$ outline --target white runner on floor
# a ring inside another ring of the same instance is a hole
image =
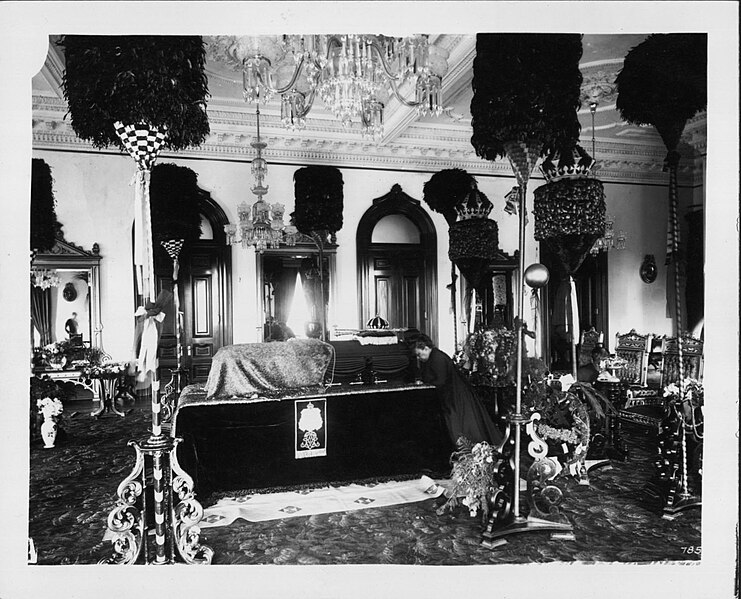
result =
[[[369,484],[351,484],[347,486],[300,490],[268,494],[248,495],[222,499],[212,506],[205,509],[203,518],[199,524],[201,528],[227,526],[239,518],[251,522],[257,522],[288,518],[389,506],[421,501],[442,495],[445,490],[445,481],[436,481],[423,475],[420,479]]]

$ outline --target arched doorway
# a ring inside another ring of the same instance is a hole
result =
[[[398,184],[394,184],[389,193],[376,199],[360,220],[356,236],[360,329],[372,316],[379,315],[386,319],[392,328],[415,328],[427,334],[436,342],[438,333],[437,312],[437,238],[433,222],[418,201],[405,194]]]
[[[189,382],[202,382],[207,379],[213,356],[220,347],[231,344],[233,336],[232,322],[231,253],[225,237],[224,227],[228,220],[223,210],[208,194],[204,194],[198,203],[201,214],[202,234],[199,240],[184,245],[179,260],[178,288],[182,318],[181,342],[183,350],[183,364],[188,370]],[[169,371],[177,366],[174,301],[167,306],[159,347],[161,379],[165,381],[169,379]],[[162,289],[173,290],[172,261],[162,247],[155,247],[155,270],[158,292]]]

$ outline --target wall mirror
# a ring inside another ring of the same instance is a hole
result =
[[[300,241],[294,246],[282,246],[276,249],[267,249],[256,257],[260,293],[259,302],[263,316],[263,341],[280,341],[293,336],[319,338],[321,334],[321,310],[325,315],[324,322],[328,323],[334,288],[336,245],[326,245],[323,250],[323,274],[319,270],[319,250],[312,241]],[[323,295],[320,286],[323,278],[324,290]],[[328,331],[325,330],[325,339],[329,338]]]
[[[100,254],[96,243],[90,252],[61,239],[57,239],[52,249],[47,253],[38,253],[31,262],[31,333],[33,348],[70,339],[74,346],[102,348],[102,328],[100,312]]]

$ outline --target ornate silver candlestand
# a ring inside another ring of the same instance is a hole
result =
[[[177,445],[181,440],[162,436],[148,438],[142,442],[130,441],[136,452],[136,463],[131,473],[118,487],[118,503],[108,516],[108,528],[113,534],[114,555],[100,562],[106,564],[171,564],[181,561],[188,564],[211,564],[213,550],[199,543],[200,529],[198,525],[203,515],[203,509],[193,494],[193,479],[179,466],[176,456]]]
[[[193,494],[193,480],[178,464],[176,450],[180,439],[173,439],[163,433],[162,426],[163,407],[160,395],[160,382],[157,375],[156,360],[158,337],[156,323],[162,321],[164,301],[157,303],[155,289],[149,181],[152,167],[166,134],[155,129],[141,129],[116,123],[116,129],[125,147],[137,163],[135,194],[135,227],[144,244],[141,271],[140,317],[151,334],[148,341],[150,356],[155,356],[155,364],[139,364],[144,371],[151,374],[151,436],[142,442],[130,441],[136,452],[136,462],[130,474],[117,488],[118,502],[108,515],[108,528],[113,534],[114,555],[100,562],[111,564],[170,564],[180,561],[190,564],[211,564],[213,550],[199,543],[200,530],[198,526],[204,510]],[[137,140],[157,140],[144,153]],[[174,249],[176,257],[181,247],[176,241]],[[175,262],[174,280],[177,280],[177,258]]]
[[[483,534],[482,544],[489,549],[506,543],[506,536],[530,532],[551,532],[551,538],[573,539],[572,526],[557,509],[562,497],[562,491],[550,481],[557,475],[559,466],[555,460],[546,457],[547,445],[535,434],[534,421],[541,417],[537,414],[529,416],[522,413],[522,377],[523,373],[522,352],[524,341],[523,321],[524,307],[525,239],[526,217],[526,177],[518,176],[519,188],[519,257],[520,289],[518,302],[516,390],[516,401],[515,412],[508,417],[510,423],[502,450],[505,460],[499,471],[502,487],[492,499],[492,510]],[[524,424],[531,439],[528,449],[535,460],[527,471],[527,497],[530,508],[527,518],[520,514],[521,432]],[[513,427],[514,433],[514,443],[508,436]]]

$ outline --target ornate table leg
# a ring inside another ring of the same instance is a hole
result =
[[[96,379],[100,392],[100,407],[90,414],[97,419],[105,413],[109,412],[125,418],[125,413],[118,410],[115,404],[116,396],[116,390],[118,382],[118,377],[110,378]]]

